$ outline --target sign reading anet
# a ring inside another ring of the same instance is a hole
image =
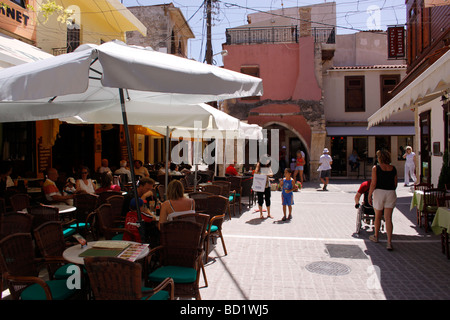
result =
[[[28,25],[29,16],[16,9],[9,7],[0,7],[0,14],[4,15],[4,16],[13,20],[21,24],[23,23],[24,27]]]

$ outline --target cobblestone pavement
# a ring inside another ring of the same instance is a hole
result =
[[[373,233],[369,227],[362,229],[359,235],[355,234],[356,216],[354,197],[361,181],[336,180],[330,182],[329,191],[322,191],[319,184],[314,182],[305,183],[303,189],[294,195],[293,220],[282,222],[281,192],[272,191],[271,215],[275,218],[259,219],[259,213],[255,211],[256,206],[250,208],[242,206],[243,212],[224,223],[223,232],[228,253],[225,257],[220,238],[210,254],[206,269],[209,286],[204,287],[203,277],[200,282],[202,299],[207,300],[294,300],[298,299],[317,300],[371,300],[450,299],[450,262],[441,251],[440,237],[417,227],[415,209],[410,211],[412,191],[399,182],[397,190],[398,201],[393,216],[394,232],[393,241],[394,251],[386,251],[386,237],[383,232],[378,243],[373,243],[367,238]]]

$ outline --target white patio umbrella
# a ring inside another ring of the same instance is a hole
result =
[[[71,117],[77,116],[89,111],[105,109],[115,106],[121,109],[128,148],[129,160],[133,160],[131,152],[127,117],[125,104],[132,106],[131,101],[144,101],[165,104],[181,104],[196,103],[248,96],[262,95],[262,80],[225,69],[136,46],[129,46],[117,40],[100,45],[83,45],[74,52],[0,70],[0,122],[30,121]],[[132,171],[132,181],[137,202],[137,197],[133,166]],[[138,218],[141,223],[141,216],[138,208]]]

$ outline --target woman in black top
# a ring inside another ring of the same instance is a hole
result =
[[[384,211],[384,217],[386,226],[387,238],[387,249],[392,250],[393,249],[391,241],[392,239],[393,226],[392,221],[392,215],[396,202],[397,172],[394,166],[390,165],[391,159],[390,153],[386,150],[377,151],[378,164],[372,168],[372,181],[369,192],[369,202],[373,207],[375,211],[375,227],[374,234],[369,237],[370,240],[374,242],[378,242],[378,238],[381,221]]]

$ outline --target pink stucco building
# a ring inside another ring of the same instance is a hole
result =
[[[224,59],[225,68],[263,78],[264,92],[263,96],[227,101],[226,106],[227,112],[243,120],[260,125],[266,129],[279,129],[280,160],[284,160],[287,167],[298,150],[305,152],[307,163],[304,172],[308,180],[317,178],[318,161],[324,147],[326,135],[322,91],[322,70],[330,61],[334,53],[334,46],[336,14],[335,3],[325,3],[318,5],[282,9],[263,13],[250,14],[248,18],[249,24],[227,30],[227,42],[222,47],[229,52]]]

